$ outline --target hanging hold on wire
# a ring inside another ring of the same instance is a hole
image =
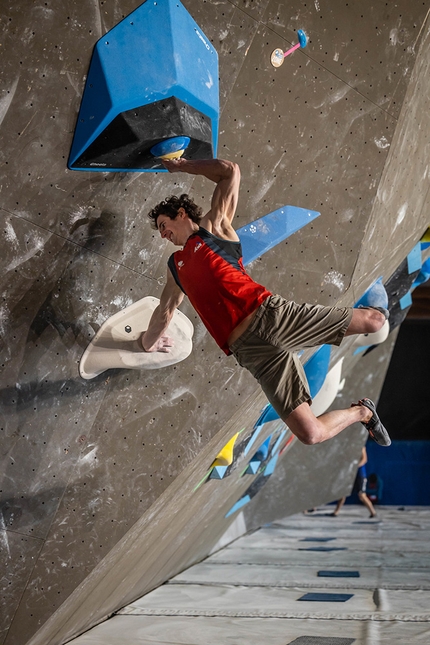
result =
[[[297,49],[306,47],[307,43],[307,36],[303,30],[298,30],[297,33],[298,39],[298,43],[287,51],[284,53],[282,49],[278,48],[273,51],[271,55],[271,64],[275,67],[279,67],[283,64],[285,57],[292,53]]]

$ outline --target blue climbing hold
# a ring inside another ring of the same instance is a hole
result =
[[[227,513],[226,512],[225,518],[227,518],[233,514],[238,510],[251,501],[251,497],[249,495],[245,495],[245,496],[239,499]]]
[[[228,468],[228,466],[215,466],[211,472],[209,476],[209,479],[223,479],[224,476]]]
[[[275,454],[270,460],[267,465],[264,471],[263,475],[266,477],[272,475],[275,469],[279,455],[280,454]]]
[[[258,425],[262,424],[279,419],[279,415],[276,412],[271,404],[268,404],[264,410],[261,416],[258,421]]]
[[[255,461],[257,460],[262,461],[266,459],[268,455],[271,436],[269,436],[260,446],[252,458],[251,461]]]
[[[375,282],[373,283],[360,299],[356,302],[355,307],[361,306],[382,307],[388,310],[388,295],[382,282],[382,278],[380,278]]]
[[[188,146],[190,142],[190,138],[185,136],[179,136],[177,137],[169,138],[162,141],[153,146],[150,150],[151,154],[155,157],[160,158],[176,158],[180,157]]]
[[[188,136],[191,140],[187,152],[188,159],[210,159],[216,156],[219,115],[219,79],[218,56],[209,39],[179,0],[158,0],[142,4],[98,40],[94,49],[83,94],[68,164],[71,170],[111,172],[167,172],[149,150],[156,144],[170,138]]]
[[[307,43],[307,37],[304,31],[300,29],[300,30],[297,31],[298,38],[301,49],[302,48],[306,47]]]
[[[430,277],[430,258],[423,263],[423,264],[420,272],[416,278],[412,286],[414,288],[427,281]]]
[[[407,257],[408,273],[410,274],[420,270],[422,265],[421,243],[417,243],[408,255]]]
[[[319,212],[289,205],[286,205],[238,229],[237,233],[242,244],[243,262],[245,266],[279,244],[287,238],[320,216]]]
[[[246,469],[244,474],[249,474],[254,475],[257,473],[260,466],[261,465],[261,461],[253,459],[249,462],[247,469]]]

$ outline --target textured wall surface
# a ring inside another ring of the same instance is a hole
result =
[[[195,323],[194,352],[185,362],[159,372],[112,370],[86,383],[78,376],[78,362],[89,341],[106,318],[146,295],[160,296],[171,249],[151,230],[144,213],[168,194],[188,191],[207,208],[214,187],[207,181],[185,175],[72,172],[65,167],[94,42],[139,5],[138,0],[41,2],[4,0],[1,10],[0,168],[1,302],[1,559],[3,603],[0,644],[11,645],[62,643],[208,554],[235,519],[223,517],[249,486],[237,469],[224,481],[210,480],[196,490],[218,451],[237,431],[247,441],[266,401],[252,378],[218,350],[186,301],[181,308]],[[380,275],[386,281],[419,240],[429,223],[429,84],[430,39],[426,4],[417,0],[388,3],[377,0],[369,6],[337,0],[327,3],[277,2],[270,0],[183,0],[186,7],[220,54],[220,156],[240,162],[243,180],[235,225],[242,226],[288,203],[322,212],[320,217],[250,265],[252,276],[275,292],[298,301],[353,304]],[[267,485],[245,509],[246,528],[313,506],[347,490],[354,476],[350,466],[364,438],[351,430],[324,446],[308,448],[292,442]],[[393,341],[363,358],[353,357],[350,340],[332,354],[333,362],[344,356],[345,386],[337,403],[363,396],[378,397]],[[292,54],[278,70],[270,65],[270,51],[295,44],[299,27],[309,33],[309,46]],[[335,484],[329,474],[342,462]],[[356,383],[369,384],[365,393],[356,391]],[[324,461],[326,465],[313,478],[312,471]],[[288,473],[290,493],[285,496],[285,479]]]

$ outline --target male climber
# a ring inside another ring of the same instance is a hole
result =
[[[313,414],[307,380],[301,363],[296,352],[303,348],[328,344],[339,345],[344,336],[377,332],[383,325],[389,312],[373,308],[341,308],[304,304],[300,305],[273,294],[250,277],[243,268],[241,244],[232,223],[237,206],[240,181],[240,170],[237,164],[223,160],[192,160],[179,159],[163,162],[168,172],[182,172],[203,176],[216,183],[209,212],[203,216],[202,210],[188,195],[174,196],[162,201],[147,215],[162,237],[183,248],[172,254],[168,261],[167,281],[157,307],[141,340],[144,352],[168,351],[173,342],[165,333],[174,312],[186,294],[208,330],[222,350],[228,355],[233,354],[240,365],[248,369],[257,380],[276,411],[303,444],[315,444],[330,439],[355,422],[361,422],[375,441],[387,447],[391,443],[388,433],[380,421],[373,402],[366,398],[346,409],[327,412],[318,417]]]

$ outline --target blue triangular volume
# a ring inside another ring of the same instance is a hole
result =
[[[419,273],[414,282],[412,286],[414,288],[426,282],[430,279],[430,258],[428,258],[422,265],[420,273]]]
[[[179,136],[188,136],[191,140],[185,156],[189,158],[210,158],[216,155],[219,111],[218,56],[208,39],[179,0],[158,0],[145,2],[98,41],[95,47],[88,74],[69,160],[69,168],[76,170],[123,171],[146,171],[161,170],[162,166],[150,153],[151,147],[163,140]]]
[[[209,476],[209,479],[223,479],[224,476],[228,468],[228,466],[215,466],[212,470]]]
[[[249,463],[247,469],[246,469],[244,474],[248,474],[255,475],[258,471],[262,462],[253,458]]]
[[[271,453],[272,451],[272,455],[275,455],[278,451],[285,435],[286,435],[286,429],[282,429],[282,430],[279,437],[273,447]]]
[[[258,421],[259,424],[262,424],[279,419],[279,415],[276,412],[271,404],[268,404],[263,411],[262,415],[261,416]]]
[[[370,346],[363,346],[356,348],[353,353],[353,355],[358,355],[365,352],[369,349]]]
[[[225,518],[229,517],[230,516],[238,510],[244,506],[251,501],[251,499],[249,495],[245,495],[245,496],[238,500],[230,510],[226,513]]]
[[[422,265],[421,245],[419,241],[408,255],[407,258],[408,273],[410,274],[420,270]]]
[[[408,308],[412,305],[412,298],[411,291],[408,291],[403,297],[399,299],[400,309],[404,310]]]
[[[259,434],[263,426],[264,425],[260,424],[255,426],[255,429],[244,451],[244,455],[248,454],[252,446],[258,437]]]
[[[263,475],[266,477],[272,475],[275,469],[279,455],[280,454],[275,454],[270,460],[267,465],[264,471]]]
[[[248,264],[259,257],[278,244],[309,223],[319,216],[319,212],[293,206],[287,205],[236,230],[242,244],[244,266]]]
[[[267,458],[269,450],[270,440],[271,442],[271,436],[269,436],[259,447],[254,455],[251,460],[254,460],[263,461]]]

